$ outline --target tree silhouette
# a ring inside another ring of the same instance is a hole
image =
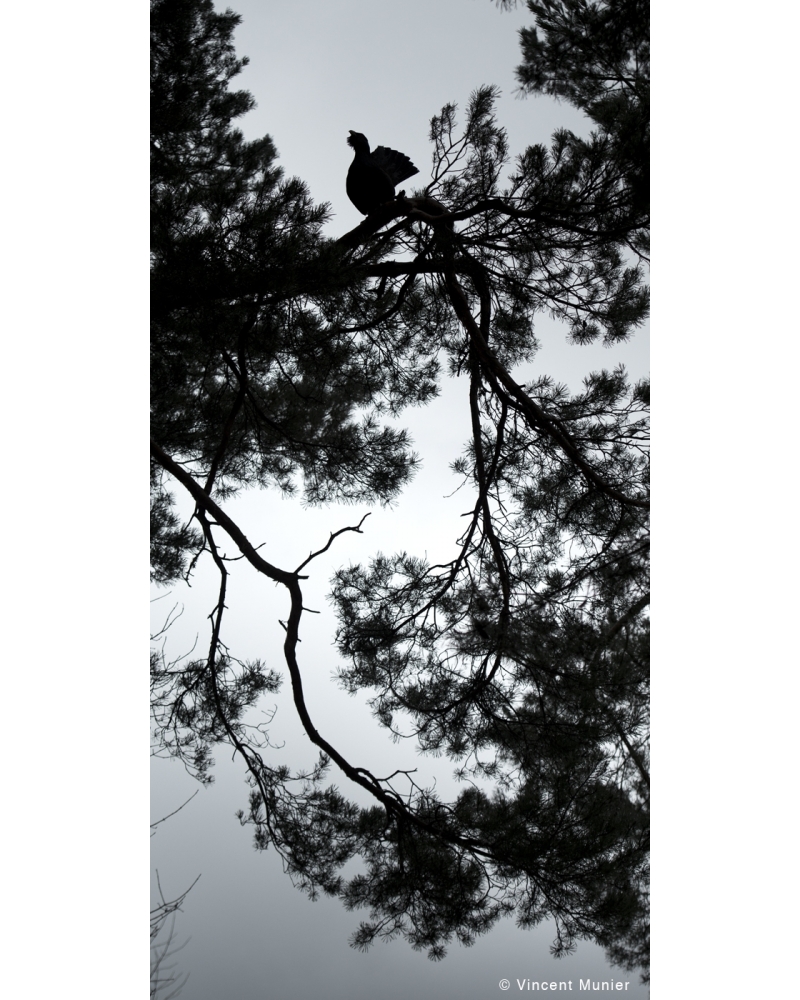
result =
[[[473,93],[459,128],[455,104],[431,118],[432,174],[425,188],[381,204],[355,229],[334,240],[321,235],[328,209],[314,205],[302,181],[282,177],[270,138],[247,143],[231,123],[253,105],[250,95],[228,89],[242,65],[230,44],[237,15],[215,13],[210,0],[153,0],[152,564],[159,584],[191,573],[199,558],[211,559],[220,576],[207,656],[170,665],[158,651],[151,657],[154,730],[158,744],[206,781],[215,745],[233,745],[246,763],[252,793],[241,822],[252,824],[258,848],[275,847],[298,885],[370,911],[353,944],[399,935],[438,959],[453,936],[467,944],[508,912],[525,926],[553,917],[559,954],[586,937],[601,943],[611,960],[629,968],[647,967],[648,714],[648,383],[631,384],[622,368],[592,373],[576,395],[546,376],[523,382],[516,373],[535,353],[534,318],[544,312],[564,321],[575,343],[624,341],[647,315],[647,18],[640,3],[531,2],[539,32],[524,35],[520,85],[575,101],[597,125],[588,140],[563,130],[509,164],[506,135],[495,119],[493,87]],[[397,497],[417,466],[406,435],[380,420],[435,397],[444,367],[468,386],[467,446],[453,467],[472,496],[455,559],[441,566],[405,552],[341,570],[332,581],[345,688],[371,691],[376,720],[392,732],[409,719],[421,751],[456,761],[465,789],[447,802],[403,771],[384,779],[340,752],[316,727],[306,706],[299,635],[308,558],[292,570],[275,565],[226,512],[225,501],[241,489],[275,486],[308,502],[385,503]],[[243,722],[245,712],[281,680],[261,662],[238,662],[222,638],[228,574],[220,538],[229,538],[254,570],[285,588],[288,604],[283,652],[298,716],[320,755],[316,768],[299,775],[270,762],[266,747]],[[375,803],[363,809],[330,783],[332,765]],[[195,503],[194,525],[181,525],[171,508],[173,489],[185,490]],[[361,873],[346,879],[341,869],[353,857],[361,858]]]
[[[150,910],[150,994],[151,1000],[171,1000],[180,995],[189,977],[189,973],[176,974],[174,957],[189,941],[177,946],[175,940],[175,918],[187,896],[201,876],[197,876],[188,889],[172,900],[167,900],[164,895],[158,870],[156,876],[160,902]],[[189,799],[171,813],[151,824],[151,838],[155,835],[157,827],[182,809],[197,793],[195,792]]]

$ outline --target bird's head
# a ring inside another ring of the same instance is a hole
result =
[[[370,151],[369,143],[365,135],[354,131],[350,130],[348,139],[347,140],[348,145],[356,151],[359,152],[359,151],[369,153]]]

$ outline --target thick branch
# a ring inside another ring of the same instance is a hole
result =
[[[628,223],[608,230],[586,228],[572,222],[568,219],[549,216],[536,209],[519,209],[501,198],[492,198],[479,201],[467,208],[452,212],[431,214],[413,205],[407,215],[412,219],[425,222],[431,225],[446,225],[452,228],[454,222],[468,220],[489,211],[514,219],[527,220],[546,226],[563,230],[594,239],[623,239],[633,230],[647,227],[647,219],[632,220]]]
[[[545,433],[576,465],[589,483],[619,502],[647,509],[650,502],[634,497],[627,497],[605,481],[586,460],[568,434],[559,429],[554,422],[511,377],[504,367],[489,349],[471,313],[467,300],[453,272],[445,274],[445,281],[453,307],[460,321],[475,342],[479,357],[486,368],[506,389],[532,425]]]
[[[252,565],[270,578],[287,586],[297,578],[292,574],[272,565],[260,555],[235,522],[215,503],[195,480],[176,462],[169,456],[151,438],[151,454],[158,463],[184,486],[198,505],[208,513],[212,514],[214,518],[229,535]]]

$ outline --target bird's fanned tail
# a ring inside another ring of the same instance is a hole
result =
[[[395,185],[411,177],[419,172],[408,156],[396,150],[383,146],[378,146],[371,154],[372,161],[387,173]]]

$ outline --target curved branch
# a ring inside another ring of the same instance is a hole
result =
[[[488,347],[472,315],[464,293],[453,272],[445,273],[445,281],[454,310],[475,344],[480,359],[491,374],[495,376],[517,403],[520,409],[532,425],[546,434],[576,465],[590,484],[618,502],[649,510],[649,502],[635,497],[628,497],[606,482],[583,456],[568,434],[558,428],[556,424],[530,397],[514,380]]]
[[[184,469],[151,440],[151,455],[186,488],[203,511],[212,515],[216,521],[231,537],[254,568],[287,587],[291,602],[290,613],[285,626],[284,654],[290,675],[294,704],[306,732],[312,742],[334,761],[350,780],[368,791],[393,815],[405,818],[420,829],[449,843],[466,848],[477,855],[491,857],[491,852],[480,842],[432,826],[409,809],[398,795],[383,788],[367,769],[354,767],[321,735],[312,722],[305,702],[302,679],[296,654],[303,603],[298,574],[279,569],[260,556],[245,534]],[[248,754],[244,754],[249,770],[256,776]],[[257,778],[258,787],[263,789],[263,782]]]

